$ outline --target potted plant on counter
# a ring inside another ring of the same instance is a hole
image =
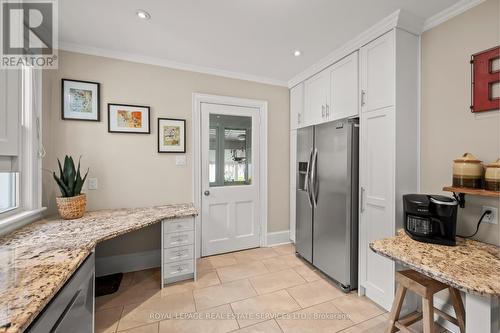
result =
[[[61,192],[61,197],[57,197],[56,201],[59,214],[63,219],[74,219],[82,217],[84,215],[86,207],[86,195],[81,193],[82,188],[88,174],[88,169],[82,180],[80,172],[80,159],[76,170],[72,157],[66,155],[64,161],[64,165],[62,168],[61,163],[58,158],[58,163],[60,175],[57,177],[55,172],[53,172],[53,176]]]

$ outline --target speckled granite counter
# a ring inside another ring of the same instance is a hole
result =
[[[485,296],[500,296],[500,247],[468,239],[457,238],[457,246],[452,247],[418,242],[411,239],[404,231],[400,230],[397,236],[372,242],[369,246],[373,251],[435,279],[465,292]]]
[[[178,204],[149,208],[104,210],[86,213],[83,218],[75,220],[42,220],[31,224],[4,236],[0,237],[0,333],[12,333],[24,331],[66,282],[91,252],[98,242],[113,238],[158,222],[164,219],[170,219],[198,215],[192,204]]]

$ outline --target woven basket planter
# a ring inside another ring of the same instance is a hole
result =
[[[86,207],[86,194],[82,194],[77,196],[71,197],[57,197],[56,200],[58,211],[61,218],[69,220],[70,219],[75,219],[80,218],[84,215]]]

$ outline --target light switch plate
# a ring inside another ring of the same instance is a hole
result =
[[[186,156],[184,155],[176,155],[176,157],[175,162],[177,166],[182,166],[186,165]]]
[[[494,207],[488,206],[482,206],[482,210],[481,215],[484,214],[485,210],[489,210],[493,212],[484,216],[483,221],[485,223],[494,224],[498,224],[498,209]]]
[[[88,190],[97,190],[98,188],[98,179],[96,178],[89,178],[88,181]]]

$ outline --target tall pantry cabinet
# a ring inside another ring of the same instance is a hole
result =
[[[418,193],[418,104],[419,40],[417,35],[395,28],[360,48],[360,193],[359,246],[359,278],[360,292],[386,309],[390,309],[394,295],[395,283],[395,266],[394,262],[377,254],[370,250],[369,243],[377,239],[393,236],[399,228],[403,227],[403,218],[402,195],[406,193]]]

